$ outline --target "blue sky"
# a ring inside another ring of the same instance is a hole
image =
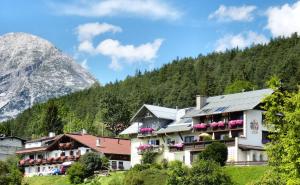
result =
[[[238,47],[242,48],[256,43],[267,43],[271,37],[282,36],[289,36],[292,32],[300,32],[300,1],[263,1],[259,0],[255,1],[209,1],[191,0],[187,1],[179,0],[80,0],[67,0],[63,1],[55,0],[0,0],[0,35],[10,32],[27,32],[47,39],[64,52],[75,58],[76,61],[86,67],[102,84],[117,80],[122,80],[128,75],[134,75],[137,68],[142,71],[160,67],[178,57],[195,57],[201,54],[205,54],[215,51],[223,51],[227,48]]]

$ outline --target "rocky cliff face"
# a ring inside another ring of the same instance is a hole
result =
[[[63,53],[48,41],[36,36],[24,33],[8,33],[0,37],[0,122],[14,117],[19,113],[36,103],[43,102],[49,99],[67,94],[90,87],[96,80],[83,68],[71,58]]]

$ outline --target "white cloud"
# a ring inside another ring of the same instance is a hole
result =
[[[69,4],[56,4],[55,9],[60,13],[66,15],[74,15],[88,17],[97,17],[112,16],[116,16],[120,15],[121,16],[128,15],[142,16],[147,17],[153,19],[160,19],[175,20],[181,17],[182,13],[173,7],[169,4],[165,2],[156,0],[108,0],[98,1],[92,0],[88,1],[86,0],[82,0]]]
[[[163,39],[155,39],[152,43],[148,43],[142,44],[138,46],[130,45],[122,45],[119,41],[110,39],[107,39],[103,41],[97,46],[96,51],[103,55],[110,57],[112,61],[110,65],[110,68],[117,70],[121,69],[121,64],[119,62],[124,61],[130,64],[137,62],[146,62],[151,63],[152,60],[157,57],[157,53],[163,41]]]
[[[256,32],[250,31],[248,32],[242,33],[235,35],[227,35],[220,39],[216,42],[216,51],[224,51],[227,49],[231,49],[237,47],[238,47],[241,49],[242,49],[253,44],[260,44],[267,43],[268,41],[268,40],[264,35],[255,33]]]
[[[209,19],[211,19],[215,18],[219,21],[223,22],[232,21],[249,21],[253,20],[253,16],[252,14],[253,12],[256,8],[256,6],[246,6],[246,5],[238,7],[236,6],[230,6],[226,7],[225,5],[220,5],[220,6],[216,11],[209,15]]]
[[[102,41],[95,47],[93,44],[93,39],[97,36],[106,32],[121,32],[122,30],[120,27],[105,23],[86,23],[88,24],[79,25],[76,30],[76,33],[78,37],[79,43],[78,47],[78,51],[94,55],[100,54],[111,58],[111,63],[109,67],[115,70],[122,70],[122,62],[126,62],[126,63],[130,64],[138,62],[144,62],[151,63],[156,56],[159,49],[164,39],[156,39],[151,43],[147,43],[136,46],[132,45],[125,45],[121,44],[118,40],[107,39]]]
[[[78,26],[76,30],[77,32],[79,41],[84,41],[88,40],[89,41],[93,39],[94,37],[107,32],[113,32],[111,33],[121,32],[122,30],[120,27],[113,25],[105,23],[101,23],[95,22],[93,23],[89,23],[83,24]]]
[[[84,68],[87,69],[89,69],[89,66],[87,64],[87,59],[86,59],[84,60],[79,64]]]
[[[296,32],[300,33],[300,1],[298,1],[291,5],[287,4],[284,5],[280,7],[272,7],[267,10],[268,24],[267,24],[266,28],[270,30],[273,36],[290,36],[292,33]]]

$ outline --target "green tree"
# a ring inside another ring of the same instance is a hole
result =
[[[45,125],[46,133],[53,132],[54,132],[57,134],[61,134],[63,130],[63,124],[61,119],[59,116],[58,107],[53,101],[49,101],[49,102],[46,109],[44,117],[43,122]]]
[[[171,161],[169,164],[168,172],[167,185],[188,185],[188,177],[189,171],[188,167],[184,165],[181,161]]]
[[[225,92],[223,93],[228,94],[237,93],[246,91],[250,91],[258,88],[257,87],[257,86],[252,83],[248,81],[242,80],[238,80],[234,81],[232,84],[228,85],[225,89]]]
[[[142,156],[141,162],[143,163],[141,164],[153,164],[155,162],[155,158],[157,154],[153,152],[149,151],[145,151]]]
[[[263,108],[266,110],[265,115],[265,123],[269,129],[271,142],[267,146],[267,148],[269,163],[273,168],[276,173],[280,174],[283,179],[287,182],[291,183],[300,180],[300,147],[299,143],[300,137],[299,133],[300,127],[300,91],[292,93],[286,91],[282,88],[282,84],[277,77],[273,77],[267,84],[274,90],[273,94],[265,98]]]
[[[218,163],[222,166],[224,166],[226,163],[228,155],[228,150],[226,145],[222,143],[216,142],[214,142],[206,147],[204,151],[202,151],[199,155],[199,159],[206,160],[210,160],[214,161]]]
[[[101,155],[97,153],[93,152],[88,152],[90,153],[87,153],[82,156],[81,157],[79,161],[81,164],[85,166],[86,170],[86,175],[89,176],[93,175],[94,173],[94,171],[99,170],[102,168],[102,162]]]

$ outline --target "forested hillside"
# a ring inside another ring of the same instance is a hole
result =
[[[296,90],[300,80],[300,37],[295,34],[289,38],[279,38],[271,40],[268,45],[259,45],[242,50],[236,49],[227,51],[223,53],[212,53],[205,56],[199,56],[195,58],[185,58],[175,60],[159,69],[143,72],[137,71],[135,76],[126,78],[125,80],[112,83],[102,86],[96,85],[89,89],[56,99],[47,102],[47,103],[36,105],[19,115],[16,119],[5,122],[1,125],[2,132],[23,137],[36,137],[45,135],[50,131],[55,131],[56,133],[76,131],[85,128],[92,133],[102,135],[111,135],[116,134],[127,126],[130,118],[139,107],[144,103],[153,104],[170,107],[186,107],[195,106],[195,94],[210,95],[208,96],[240,91],[265,88],[265,83],[271,76],[276,75],[281,79],[285,88],[289,90]]]

